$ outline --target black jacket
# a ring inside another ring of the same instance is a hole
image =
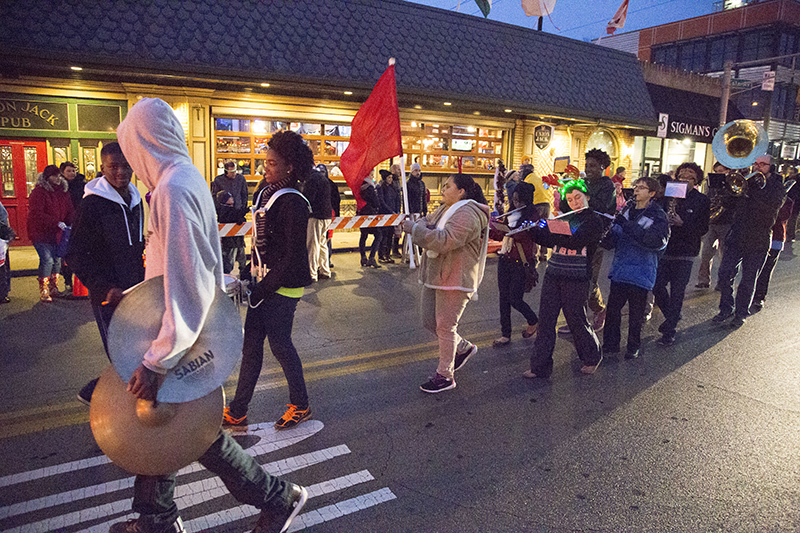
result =
[[[334,181],[327,177],[327,179],[330,189],[331,202],[331,206],[334,216],[337,217],[341,216],[340,211],[341,198],[338,185]]]
[[[359,215],[375,215],[380,213],[380,208],[381,204],[374,186],[368,181],[363,181],[360,190],[361,199],[365,202],[365,205],[360,208],[357,213]]]
[[[110,288],[127,289],[144,280],[145,269],[143,259],[145,240],[141,230],[143,222],[143,200],[131,209],[126,205],[111,200],[96,194],[90,194],[83,199],[80,211],[73,226],[66,260],[75,274],[88,289],[92,303],[98,305],[104,300]]]
[[[401,212],[401,200],[399,192],[393,185],[388,185],[385,181],[377,187],[377,194],[381,205],[380,210],[380,214],[395,214]]]
[[[605,223],[602,217],[588,208],[570,217],[570,223],[573,233],[569,235],[551,233],[548,227],[541,228],[534,225],[531,231],[533,240],[541,246],[553,248],[553,253],[549,261],[545,274],[561,277],[584,280],[591,279],[593,257],[603,236]]]
[[[746,250],[766,254],[771,244],[772,227],[775,223],[779,210],[783,204],[786,193],[783,184],[771,174],[762,189],[748,187],[747,196],[740,198],[733,219],[731,230],[726,239],[726,244],[738,246],[740,250]]]
[[[409,209],[410,213],[421,213],[425,216],[427,214],[426,189],[424,183],[421,178],[415,178],[414,176],[410,176],[407,182],[407,189],[409,201]]]
[[[85,175],[78,173],[72,181],[68,181],[68,191],[74,208],[76,212],[79,210],[84,194],[85,186],[86,184]]]
[[[332,218],[332,210],[330,188],[328,181],[320,172],[313,170],[310,175],[306,178],[302,188],[303,195],[307,198],[311,206],[311,217],[317,219],[323,220]]]
[[[589,197],[588,205],[590,209],[613,216],[616,212],[616,190],[613,182],[608,176],[603,176],[596,180],[592,180],[586,179],[587,193]],[[571,211],[565,197],[562,197],[560,201],[560,212],[566,212]]]
[[[259,223],[261,216],[258,211],[253,221],[257,226],[258,235],[252,255],[253,265],[259,265],[258,256],[269,271],[260,283],[265,291],[271,293],[282,287],[291,288],[305,287],[312,283],[308,259],[306,240],[307,227],[310,214],[308,204],[299,194],[288,193],[280,196],[263,216],[263,223]]]
[[[684,199],[677,199],[675,210],[684,223],[680,226],[670,226],[671,234],[664,255],[672,257],[694,257],[699,254],[703,235],[709,230],[710,201],[708,197],[693,188]],[[667,213],[671,198],[664,197],[657,201]]]

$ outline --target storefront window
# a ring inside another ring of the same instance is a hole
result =
[[[250,137],[217,137],[216,150],[219,153],[250,153],[251,149],[251,141]]]
[[[96,163],[96,148],[84,148],[83,150],[84,166],[86,179],[90,180],[95,178],[97,168]]]
[[[14,178],[12,152],[11,147],[7,146],[0,146],[0,176],[2,176],[3,189],[2,193],[4,197],[12,197],[16,196],[14,184]]]
[[[617,156],[616,142],[610,133],[604,130],[598,130],[591,134],[587,142],[587,152],[592,149],[596,148],[605,151],[613,161]]]
[[[451,172],[458,169],[458,161],[460,157],[462,169],[473,174],[493,174],[497,158],[502,157],[504,137],[504,130],[484,128],[466,125],[454,125],[432,124],[413,121],[401,123],[403,147],[408,168],[412,162],[419,161],[423,172]]]
[[[66,148],[57,147],[53,149],[54,157],[54,165],[59,166],[63,163],[69,160],[68,157]]]
[[[38,174],[37,167],[37,151],[36,147],[24,147],[24,152],[27,188],[27,193],[29,196],[35,186]]]

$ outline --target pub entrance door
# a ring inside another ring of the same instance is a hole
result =
[[[8,212],[10,224],[17,234],[17,240],[11,245],[32,245],[27,233],[28,198],[35,185],[38,174],[42,172],[47,164],[46,142],[41,140],[0,139],[0,181],[2,185],[0,192],[2,203]]]

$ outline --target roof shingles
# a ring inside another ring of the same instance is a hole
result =
[[[371,87],[385,67],[389,55],[397,58],[397,84],[401,93],[484,101],[550,112],[569,112],[579,117],[618,120],[637,125],[653,125],[655,116],[636,57],[608,48],[470,16],[396,0],[296,0],[289,2],[255,2],[248,0],[151,0],[143,3],[120,0],[6,0],[0,3],[0,21],[6,30],[0,34],[0,53],[71,60],[88,58],[99,65],[128,65],[190,73],[198,71],[241,74],[268,79],[322,80],[341,85]],[[38,23],[42,12],[74,29],[72,33],[53,31],[49,25]]]

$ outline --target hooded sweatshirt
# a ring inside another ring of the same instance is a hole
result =
[[[203,326],[218,287],[224,289],[220,240],[213,201],[208,186],[190,158],[181,124],[167,103],[159,99],[144,98],[133,106],[117,129],[120,146],[137,176],[151,192],[146,252],[147,260],[145,279],[163,276],[165,299],[165,310],[160,331],[144,356],[143,364],[152,371],[163,373],[177,365],[182,355],[194,344]]]
[[[86,184],[80,210],[73,227],[66,259],[76,275],[89,290],[91,302],[99,306],[111,288],[127,289],[144,280],[143,252],[145,247],[144,230],[144,212],[142,198],[137,188],[129,183],[128,188],[131,198],[130,203],[126,204],[118,192],[103,178],[97,178]]]

